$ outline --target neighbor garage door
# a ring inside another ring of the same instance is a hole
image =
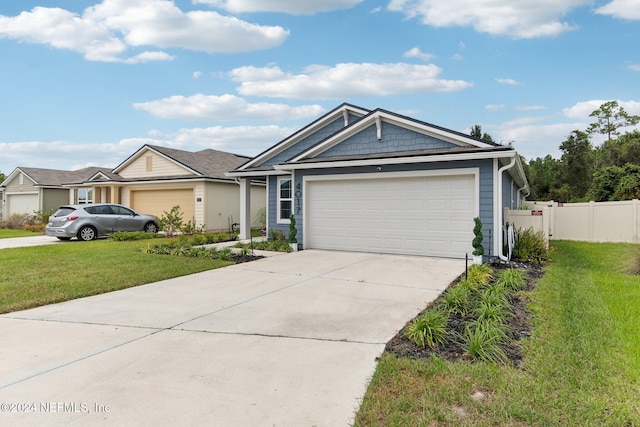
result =
[[[476,214],[476,193],[475,175],[453,175],[449,176],[432,176],[306,181],[305,234],[305,247],[310,248],[433,256],[461,258],[471,251],[473,219]]]
[[[16,214],[26,214],[24,213],[32,214],[38,210],[39,203],[38,194],[12,194],[6,196],[6,200],[8,207],[8,215],[10,216]]]
[[[161,217],[164,212],[170,212],[173,207],[178,205],[183,215],[183,222],[194,221],[195,210],[194,193],[192,189],[170,189],[166,190],[140,190],[131,192],[131,207],[137,211],[143,213],[155,215]]]

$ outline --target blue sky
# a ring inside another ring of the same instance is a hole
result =
[[[616,100],[631,114],[640,114],[640,0],[266,0],[93,0],[1,1],[0,6],[0,112],[0,172],[8,173],[18,166],[66,169],[94,166],[114,167],[146,143],[194,151],[211,148],[253,156],[345,101],[369,109],[380,107],[467,134],[473,124],[479,124],[499,142],[512,143],[526,159],[551,155],[559,158],[558,146],[574,128],[584,130],[591,121],[589,114],[605,101]]]

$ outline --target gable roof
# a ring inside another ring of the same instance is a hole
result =
[[[370,113],[370,110],[347,103],[343,103],[329,112],[277,143],[273,146],[254,157],[249,161],[239,166],[236,170],[245,170],[256,166],[277,155],[306,137],[316,132],[324,126],[342,116],[345,120],[345,126],[348,126],[348,114],[355,115],[361,117]]]
[[[376,125],[378,134],[378,139],[381,139],[381,128],[383,122],[391,123],[414,131],[422,134],[434,137],[453,144],[462,148],[488,148],[499,147],[500,145],[492,142],[488,142],[468,135],[395,113],[382,109],[375,109],[359,120],[348,125],[333,135],[328,137],[306,150],[287,160],[287,164],[315,157],[331,148],[353,135],[374,124]]]
[[[112,171],[115,175],[133,161],[149,150],[163,157],[198,176],[210,178],[229,180],[229,177],[225,176],[226,172],[235,168],[246,162],[251,157],[221,151],[212,149],[206,149],[196,152],[192,152],[164,147],[146,144],[114,169]]]
[[[17,167],[5,180],[2,184],[3,185],[16,177],[18,173],[22,173],[33,182],[35,186],[46,187],[62,187],[64,184],[74,180],[79,181],[83,181],[98,173],[110,173],[110,169],[98,167],[88,167],[73,171],[40,168],[22,167]]]

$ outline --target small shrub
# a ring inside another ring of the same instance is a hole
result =
[[[547,248],[544,232],[540,230],[536,232],[531,227],[526,229],[518,229],[514,231],[514,246],[512,254],[513,258],[525,261],[547,261],[549,257],[549,252]]]
[[[491,267],[487,264],[483,264],[479,265],[473,265],[468,269],[466,281],[475,288],[477,289],[485,287],[491,280],[493,276],[493,271]]]
[[[180,209],[179,205],[175,205],[169,212],[164,211],[163,214],[159,220],[160,228],[170,237],[175,235],[183,226],[183,214]]]
[[[222,261],[231,261],[232,257],[232,253],[231,249],[227,247],[228,248],[224,248],[219,251],[218,252],[218,259],[220,259]]]
[[[497,275],[496,284],[503,286],[510,290],[514,291],[523,289],[526,284],[524,273],[518,269],[510,268],[499,271]]]
[[[297,242],[297,235],[296,222],[295,218],[293,214],[291,214],[289,218],[290,219],[289,230],[289,234],[287,239],[289,244],[296,244]]]
[[[287,240],[285,235],[283,231],[279,230],[272,230],[270,233],[269,240],[274,241],[285,241]]]
[[[407,327],[405,331],[405,336],[420,346],[433,348],[439,344],[445,341],[447,334],[448,313],[440,309],[432,309],[425,312],[413,320]]]
[[[471,255],[478,256],[484,255],[484,248],[482,243],[484,237],[482,231],[482,222],[478,216],[474,220],[474,227],[473,229],[474,237],[472,241],[472,246],[475,248]]]
[[[30,231],[31,232],[44,234],[46,226],[46,224],[37,224],[35,225],[25,225],[23,229],[26,231]]]
[[[445,307],[451,312],[464,316],[468,313],[471,303],[472,290],[471,289],[466,282],[461,282],[446,291],[443,297]]]
[[[0,223],[0,228],[9,229],[13,229],[17,230],[21,229],[25,229],[26,226],[35,225],[37,224],[36,218],[34,215],[26,214],[13,214],[5,220]]]
[[[492,323],[484,321],[478,321],[468,324],[463,335],[464,347],[467,353],[474,358],[492,363],[506,364],[508,359],[501,345],[507,338],[506,334],[502,326]]]

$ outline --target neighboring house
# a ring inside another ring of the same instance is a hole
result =
[[[197,226],[204,226],[208,230],[226,230],[239,221],[240,211],[240,197],[239,186],[235,179],[225,176],[226,172],[246,162],[248,157],[211,149],[192,152],[150,145],[146,144],[110,172],[100,171],[80,181],[68,180],[66,185],[71,191],[71,201],[75,203],[90,203],[95,202],[120,203],[143,213],[152,214],[160,217],[174,206],[179,206],[185,223],[190,221]],[[252,185],[250,194],[252,207],[249,225],[255,225],[258,210],[265,207],[266,199],[264,182],[257,182]]]
[[[266,179],[268,196],[267,219],[268,231],[281,230],[288,234],[289,215],[293,213],[296,219],[298,244],[303,248],[358,251],[462,258],[472,252],[474,217],[479,216],[483,223],[485,255],[497,255],[502,244],[503,207],[516,208],[528,192],[528,185],[519,156],[513,148],[492,143],[381,109],[370,110],[347,104],[343,104],[227,174],[231,177],[239,178],[242,191],[240,222],[249,221],[247,197],[250,180]]]
[[[69,189],[63,184],[75,180],[82,181],[98,173],[108,173],[109,169],[94,167],[90,167],[74,171],[48,169],[24,167],[18,167],[6,177],[0,185],[0,195],[2,195],[2,217],[6,219],[15,214],[33,214],[37,212],[53,212],[62,204],[69,203]]]
[[[149,145],[145,145],[114,169],[93,167],[74,171],[53,170],[32,168],[18,168],[7,177],[0,187],[5,193],[5,218],[15,213],[33,213],[37,211],[54,212],[61,204],[108,203],[119,203],[141,212],[160,217],[175,206],[179,206],[185,223],[190,221],[198,227],[203,226],[208,230],[229,230],[233,224],[239,222],[240,210],[240,187],[236,179],[225,176],[226,172],[248,161],[248,157],[211,149],[192,152]],[[251,185],[249,223],[257,226],[258,211],[266,205],[265,183],[257,181]]]

